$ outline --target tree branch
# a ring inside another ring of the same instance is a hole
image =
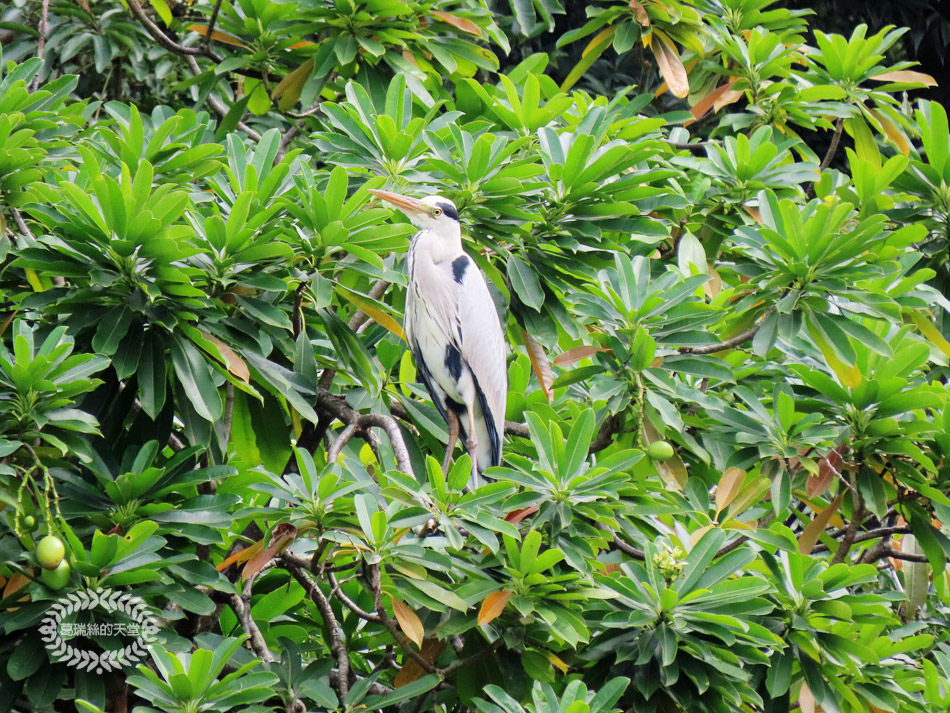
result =
[[[324,389],[318,389],[317,404],[345,424],[355,426],[356,430],[347,435],[347,441],[356,431],[373,427],[380,427],[386,432],[392,446],[398,469],[405,474],[413,475],[409,453],[398,424],[393,417],[381,414],[361,414],[348,405],[342,397],[334,395]]]
[[[209,93],[206,100],[215,112],[222,118],[226,116],[228,112],[228,108],[211,94]],[[261,134],[248,126],[242,121],[237,121],[237,127],[243,131],[253,140],[258,142],[262,139]],[[190,55],[184,58],[195,75],[201,74],[201,70],[194,57]],[[133,0],[128,5],[133,6],[135,0]]]
[[[209,47],[193,48],[179,44],[166,35],[146,14],[137,0],[130,0],[127,4],[132,14],[144,27],[150,36],[160,45],[167,50],[181,56],[207,56],[217,62],[222,60]]]
[[[340,703],[345,706],[344,701],[349,690],[350,665],[345,640],[345,634],[335,616],[329,601],[317,585],[304,570],[288,557],[281,555],[281,564],[305,590],[318,608],[329,633],[331,653],[336,657],[338,663],[337,674],[337,692]]]
[[[331,596],[335,597],[342,603],[352,612],[364,620],[376,623],[382,623],[380,617],[376,614],[366,611],[348,597],[342,590],[339,582],[338,582],[334,573],[328,570],[327,573],[328,579],[331,585]]]
[[[398,626],[388,615],[382,602],[381,576],[379,564],[366,564],[367,574],[366,578],[369,584],[377,614],[382,624],[389,632],[406,654],[418,664],[428,673],[435,673],[437,670],[435,666],[414,649],[404,635],[399,631]]]
[[[681,354],[711,354],[720,351],[734,348],[754,337],[760,329],[768,317],[777,310],[774,303],[764,312],[760,320],[752,327],[733,337],[716,344],[692,347],[688,346],[679,347],[678,350]]]
[[[266,663],[271,663],[277,660],[269,650],[259,628],[251,615],[249,601],[240,595],[234,593],[229,596],[229,604],[235,612],[245,631],[249,636],[249,643],[256,654]]]
[[[45,47],[48,29],[49,4],[49,0],[42,0],[41,9],[41,17],[39,25],[39,36],[37,42],[36,57],[40,59],[44,59]],[[31,86],[31,91],[36,91],[39,86],[42,67],[33,79]]]
[[[640,561],[645,561],[645,553],[642,551],[628,544],[621,539],[617,533],[613,533],[613,543],[615,547],[623,553],[631,557]]]

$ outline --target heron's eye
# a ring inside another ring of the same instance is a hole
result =
[[[443,212],[440,208],[436,207],[432,210],[432,215],[435,217],[439,217],[442,213]]]

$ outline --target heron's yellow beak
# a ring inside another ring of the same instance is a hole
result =
[[[394,205],[404,212],[409,216],[421,214],[426,214],[431,211],[431,207],[417,199],[401,195],[393,192],[382,190],[369,189],[369,192],[381,199]]]

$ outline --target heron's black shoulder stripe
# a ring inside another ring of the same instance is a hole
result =
[[[461,357],[460,351],[455,345],[450,343],[446,346],[444,360],[444,364],[450,375],[455,382],[460,380],[462,368]]]
[[[448,217],[457,221],[459,220],[458,212],[455,206],[449,203],[444,202],[440,202],[436,204],[442,211],[444,215]]]
[[[470,258],[466,255],[462,255],[451,261],[453,276],[456,283],[461,284],[465,273],[470,263]]]

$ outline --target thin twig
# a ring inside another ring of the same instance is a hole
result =
[[[498,638],[483,650],[471,656],[462,659],[458,659],[447,666],[436,670],[437,673],[444,678],[455,672],[456,670],[477,662],[487,657],[499,649],[503,643],[503,638]]]
[[[36,57],[40,59],[44,59],[45,46],[47,38],[48,26],[49,4],[49,0],[42,0],[41,9],[41,17],[39,27],[39,36],[37,42]],[[42,67],[33,79],[31,85],[31,91],[36,91],[39,86],[42,69]]]
[[[776,311],[776,305],[772,304],[763,314],[760,320],[752,327],[737,335],[731,338],[715,344],[692,347],[688,346],[679,347],[678,351],[683,354],[711,354],[716,352],[734,348],[754,337],[761,328],[764,323],[769,316]]]
[[[348,597],[343,591],[333,572],[328,571],[327,576],[332,588],[331,595],[335,597],[351,611],[362,619],[376,623],[382,623],[380,617],[376,614],[366,611]]]
[[[407,474],[413,475],[408,449],[397,422],[393,417],[381,414],[360,414],[347,404],[345,399],[320,388],[317,395],[317,404],[324,409],[332,416],[349,425],[356,425],[358,429],[367,429],[371,427],[381,427],[386,433],[391,443],[398,469]]]
[[[839,117],[836,122],[833,136],[827,152],[819,168],[819,171],[823,171],[829,167],[835,155],[842,135],[844,117]]]
[[[222,118],[226,116],[228,112],[228,108],[211,94],[209,94],[206,99],[209,105]],[[261,134],[248,126],[242,121],[237,121],[237,127],[246,133],[248,137],[257,142],[261,140]],[[197,62],[194,57],[189,55],[185,57],[189,67],[195,75],[201,74],[201,70]],[[134,5],[134,0],[130,5]]]
[[[854,537],[853,544],[857,544],[863,542],[874,539],[882,538],[886,539],[896,534],[913,534],[912,528],[908,526],[894,526],[892,527],[884,527],[864,532],[858,532]],[[826,551],[830,548],[822,543],[818,543],[812,550],[813,553],[818,553]],[[831,538],[836,538],[846,533],[848,528],[830,533]]]
[[[222,0],[216,0],[212,13],[209,20],[205,36],[202,44],[204,45],[206,52],[211,52],[210,48],[212,36],[222,2]]]
[[[901,552],[890,547],[881,547],[879,554],[874,560],[866,560],[871,563],[886,557],[912,562],[927,562],[929,561],[926,555]]]
[[[228,382],[226,386],[226,399],[224,417],[225,445],[230,442],[232,426],[235,392],[234,383]]]
[[[852,517],[844,534],[838,549],[832,559],[831,564],[837,564],[844,561],[855,541],[865,511],[863,498],[857,489],[856,482],[856,477],[852,472],[851,476],[852,498],[853,508]]]

